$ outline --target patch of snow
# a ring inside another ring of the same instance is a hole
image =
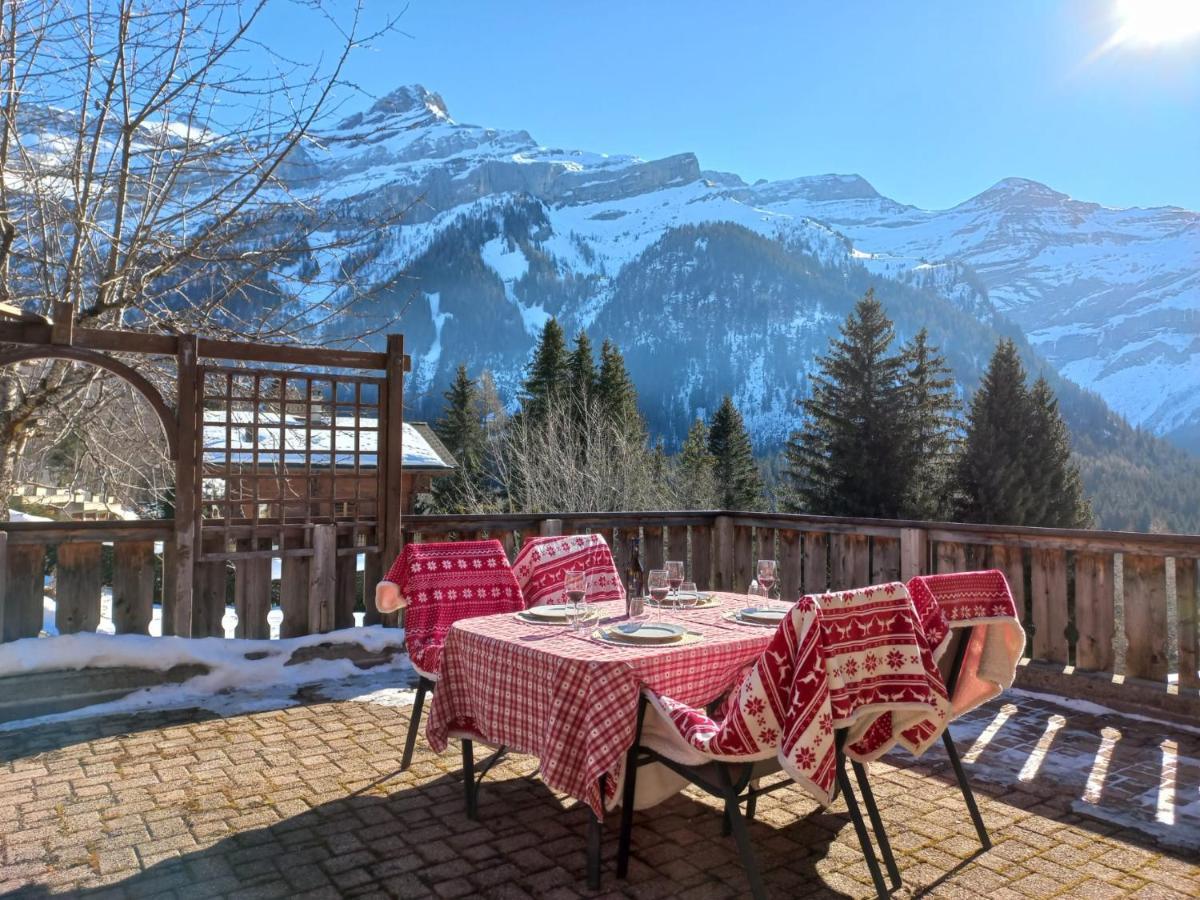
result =
[[[179,664],[204,664],[210,671],[180,684],[145,688],[114,701],[67,712],[0,724],[1,732],[70,719],[162,709],[197,708],[228,715],[296,705],[295,690],[302,685],[322,684],[321,693],[331,699],[352,699],[398,705],[408,702],[405,687],[416,678],[406,655],[398,655],[393,662],[373,668],[366,675],[349,660],[317,660],[286,667],[294,649],[328,643],[356,643],[373,652],[402,643],[404,630],[372,625],[274,642],[212,638],[160,638],[138,635],[71,634],[50,638],[26,638],[0,646],[0,675],[101,666],[134,666],[165,671]],[[248,661],[245,654],[267,651],[268,657]]]

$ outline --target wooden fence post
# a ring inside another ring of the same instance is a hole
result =
[[[383,501],[377,512],[377,522],[382,531],[377,542],[383,552],[383,566],[385,570],[390,567],[399,554],[402,546],[403,476],[403,415],[405,360],[403,335],[388,334],[386,349],[386,403],[382,457],[380,461],[381,497]],[[317,628],[316,620],[310,620],[310,630],[329,630]],[[369,592],[373,592],[375,585],[369,585]]]
[[[919,528],[901,528],[900,533],[900,579],[905,582],[916,576],[926,574],[928,570],[928,541],[926,532]]]
[[[112,580],[112,616],[116,633],[148,634],[151,621],[154,595],[154,542],[115,542],[114,547],[114,562]]]
[[[178,456],[175,467],[174,572],[164,572],[164,581],[169,577],[175,581],[173,622],[175,635],[187,637],[192,636],[195,558],[198,552],[198,523],[196,466],[202,463],[202,440],[197,428],[197,338],[193,335],[182,335],[178,338],[177,365],[177,440]]]
[[[310,633],[326,633],[334,628],[334,611],[336,586],[337,544],[336,525],[315,525],[312,530],[312,545],[313,553],[310,564],[310,575],[308,599],[309,607],[308,624]]]
[[[714,559],[713,586],[716,590],[728,591],[734,588],[734,529],[732,519],[726,515],[719,515],[714,518],[713,535],[713,555]]]
[[[60,544],[57,549],[56,594],[56,611],[55,622],[59,633],[94,632],[100,623],[101,587],[101,544],[97,542],[77,543],[70,542]]]
[[[543,519],[540,525],[540,536],[561,536],[563,532],[563,523],[561,519]]]

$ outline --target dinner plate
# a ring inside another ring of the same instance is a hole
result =
[[[687,632],[686,628],[678,624],[654,622],[646,623],[633,622],[620,624],[604,629],[604,635],[609,640],[617,642],[635,644],[665,644],[679,641]]]
[[[554,625],[569,625],[573,620],[572,609],[569,605],[557,604],[530,608],[520,611],[515,614],[517,618],[533,624]],[[595,610],[583,608],[583,619],[593,619],[598,614]]]
[[[718,605],[717,599],[714,595],[703,592],[699,592],[695,595],[698,599],[697,603],[690,607],[676,606],[669,595],[667,602],[661,603],[661,608],[669,609],[673,608],[686,609],[700,609],[709,608]],[[646,605],[656,608],[660,608],[660,604],[656,602],[650,597],[645,598]],[[681,592],[679,596],[684,597],[689,595],[685,592]]]
[[[745,607],[737,611],[738,617],[746,621],[764,625],[768,624],[777,625],[787,616],[789,609],[780,607]]]

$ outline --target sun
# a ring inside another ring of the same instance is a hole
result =
[[[1118,28],[1108,42],[1108,46],[1129,45],[1150,47],[1183,42],[1200,36],[1200,0],[1117,0],[1114,10]]]

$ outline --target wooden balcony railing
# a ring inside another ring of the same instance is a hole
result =
[[[401,523],[405,542],[496,537],[513,556],[524,539],[535,534],[604,533],[624,570],[632,537],[640,537],[643,566],[650,569],[668,558],[683,558],[701,588],[744,589],[752,578],[757,557],[778,558],[784,598],[931,573],[993,567],[1006,572],[1030,636],[1029,657],[1085,670],[1171,683],[1188,690],[1200,687],[1197,562],[1200,557],[1200,535],[1167,535],[715,511],[410,516]],[[43,585],[48,549],[56,547],[57,627],[60,632],[94,630],[99,619],[101,589],[105,576],[103,544],[112,543],[113,622],[117,632],[146,633],[153,603],[163,605],[163,633],[172,633],[170,583],[161,586],[161,541],[171,551],[172,522],[0,523],[0,635],[6,640],[36,635],[41,626]],[[312,526],[302,546],[229,553],[200,566],[193,622],[218,623],[227,602],[239,610],[238,636],[266,637],[267,592],[279,591],[286,636],[350,625],[353,609],[365,607],[367,623],[380,621],[371,602],[373,587],[387,564],[373,546],[352,546],[355,522]],[[282,585],[272,585],[268,560],[283,559]],[[365,556],[364,578],[356,578],[354,561],[359,553]],[[218,627],[203,627],[195,634],[221,634]]]
[[[1082,670],[1174,683],[1183,688],[1200,688],[1200,629],[1198,625],[1197,560],[1200,556],[1200,535],[1170,535],[739,512],[639,512],[530,515],[416,516],[404,520],[405,541],[496,537],[513,553],[523,538],[530,535],[600,532],[608,539],[623,571],[632,537],[640,536],[643,567],[654,568],[667,558],[684,559],[700,588],[743,590],[752,579],[757,557],[778,558],[783,598],[933,573],[997,567],[1007,575],[1029,636],[1028,657]]]

